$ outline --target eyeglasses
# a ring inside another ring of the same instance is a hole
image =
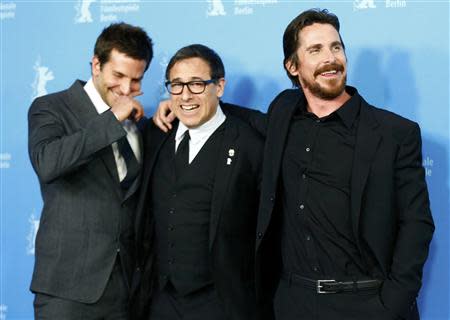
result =
[[[206,88],[207,85],[212,83],[216,83],[217,79],[212,79],[208,80],[197,80],[186,82],[174,82],[166,81],[165,84],[166,88],[169,93],[175,95],[181,95],[184,89],[184,86],[187,86],[189,91],[193,94],[200,94],[204,92]]]

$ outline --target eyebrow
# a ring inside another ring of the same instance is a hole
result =
[[[115,70],[113,70],[113,73],[118,76],[124,77],[128,77],[126,75],[119,71]],[[143,79],[143,75],[140,77],[136,78],[132,78],[132,80],[139,81],[141,81]]]
[[[319,49],[323,47],[323,44],[314,44],[306,48],[307,51],[314,49]],[[332,47],[338,45],[342,47],[342,43],[340,41],[336,40],[337,41],[333,41],[330,45],[330,47]]]
[[[306,47],[307,52],[308,51],[312,49],[319,49],[323,47],[323,45],[321,44],[313,44],[313,45]]]
[[[186,82],[195,81],[204,81],[204,79],[200,77],[192,77]],[[172,82],[183,82],[181,78],[179,77],[177,78],[175,78],[170,81]]]

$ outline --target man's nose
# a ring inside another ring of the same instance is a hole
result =
[[[192,94],[189,89],[187,85],[184,85],[183,90],[181,94],[181,98],[184,100],[189,100],[192,96]]]
[[[120,84],[120,88],[121,92],[122,95],[126,95],[126,96],[130,94],[131,92],[131,81],[126,79],[123,79]]]

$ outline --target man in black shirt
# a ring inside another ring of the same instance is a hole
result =
[[[258,298],[266,301],[269,308],[272,298],[276,320],[314,319],[318,320],[341,319],[419,319],[416,300],[421,285],[422,271],[434,229],[422,164],[420,128],[416,123],[389,112],[369,105],[358,93],[356,89],[346,85],[347,68],[344,44],[340,35],[338,18],[326,10],[314,10],[302,12],[286,28],[283,39],[285,70],[297,89],[282,91],[271,104],[267,115],[235,109],[230,111],[246,119],[266,137],[262,177],[263,177],[256,238],[256,253],[257,279],[263,279],[262,287],[257,286]],[[270,315],[270,309],[263,314]]]
[[[275,288],[274,307],[276,318],[281,320],[308,319],[418,319],[419,315],[415,301],[421,285],[422,268],[425,262],[434,228],[422,166],[420,129],[417,124],[392,113],[370,106],[358,93],[356,89],[346,85],[347,66],[344,44],[339,33],[339,22],[337,17],[325,10],[308,10],[299,15],[288,25],[283,38],[286,70],[294,85],[302,90],[284,90],[272,103],[266,118],[251,121],[266,135],[262,190],[257,232],[257,261],[263,279],[269,279],[271,274],[280,274],[281,278],[266,282],[265,292],[270,298]],[[272,263],[278,253],[282,264]]]

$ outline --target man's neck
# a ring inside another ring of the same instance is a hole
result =
[[[312,94],[308,90],[304,90],[305,97],[307,101],[307,111],[313,113],[320,118],[327,116],[335,111],[341,107],[344,103],[348,101],[351,97],[345,90],[342,94],[335,98],[331,100],[326,100],[318,97]]]

